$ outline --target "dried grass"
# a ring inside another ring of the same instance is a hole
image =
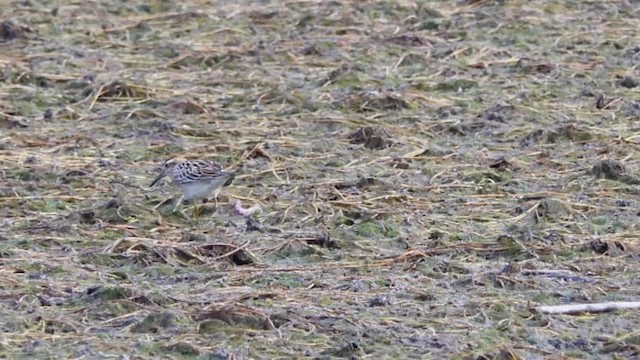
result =
[[[622,2],[494,2],[276,1],[272,3],[207,1],[113,1],[108,4],[10,1],[0,20],[0,274],[3,337],[0,358],[129,356],[139,358],[331,358],[504,358],[636,356],[638,315],[632,311],[577,318],[539,314],[534,307],[579,302],[638,301],[637,186],[637,106],[633,67],[638,56],[638,11]],[[241,170],[215,213],[209,203],[199,221],[171,211],[161,203],[176,192],[172,187],[146,188],[159,162],[176,155],[210,159]],[[247,218],[234,211],[235,200],[262,210]]]

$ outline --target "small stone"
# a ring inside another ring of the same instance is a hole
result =
[[[626,88],[634,88],[638,86],[639,85],[639,81],[631,77],[627,76],[619,82],[619,85]]]
[[[47,108],[44,113],[43,117],[45,121],[52,121],[54,116],[54,113],[52,109],[51,108]]]
[[[382,296],[377,296],[370,300],[369,303],[369,307],[387,306],[391,304],[391,301],[388,296],[380,295]]]

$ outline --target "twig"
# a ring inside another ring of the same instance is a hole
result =
[[[635,309],[640,308],[640,302],[608,302],[604,303],[584,304],[575,304],[551,306],[542,306],[535,308],[538,312],[546,314],[577,314],[586,312],[593,313],[605,312],[623,309]]]

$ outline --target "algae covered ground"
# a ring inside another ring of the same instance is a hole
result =
[[[640,108],[638,64],[640,60],[640,8],[631,1],[359,1],[103,0],[99,1],[5,0],[0,8],[0,357],[12,359],[342,359],[619,359],[640,356],[640,315],[636,309],[602,313],[544,314],[538,306],[640,300],[639,186]],[[179,193],[168,181],[149,189],[160,163],[173,156],[213,160],[239,172],[233,184],[223,190],[218,209],[209,201],[196,219],[189,203],[171,212]],[[248,217],[240,213],[240,206],[257,210]]]

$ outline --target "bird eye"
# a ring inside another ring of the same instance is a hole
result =
[[[164,162],[164,166],[165,168],[169,168],[173,166],[175,162],[173,159],[169,159]]]

